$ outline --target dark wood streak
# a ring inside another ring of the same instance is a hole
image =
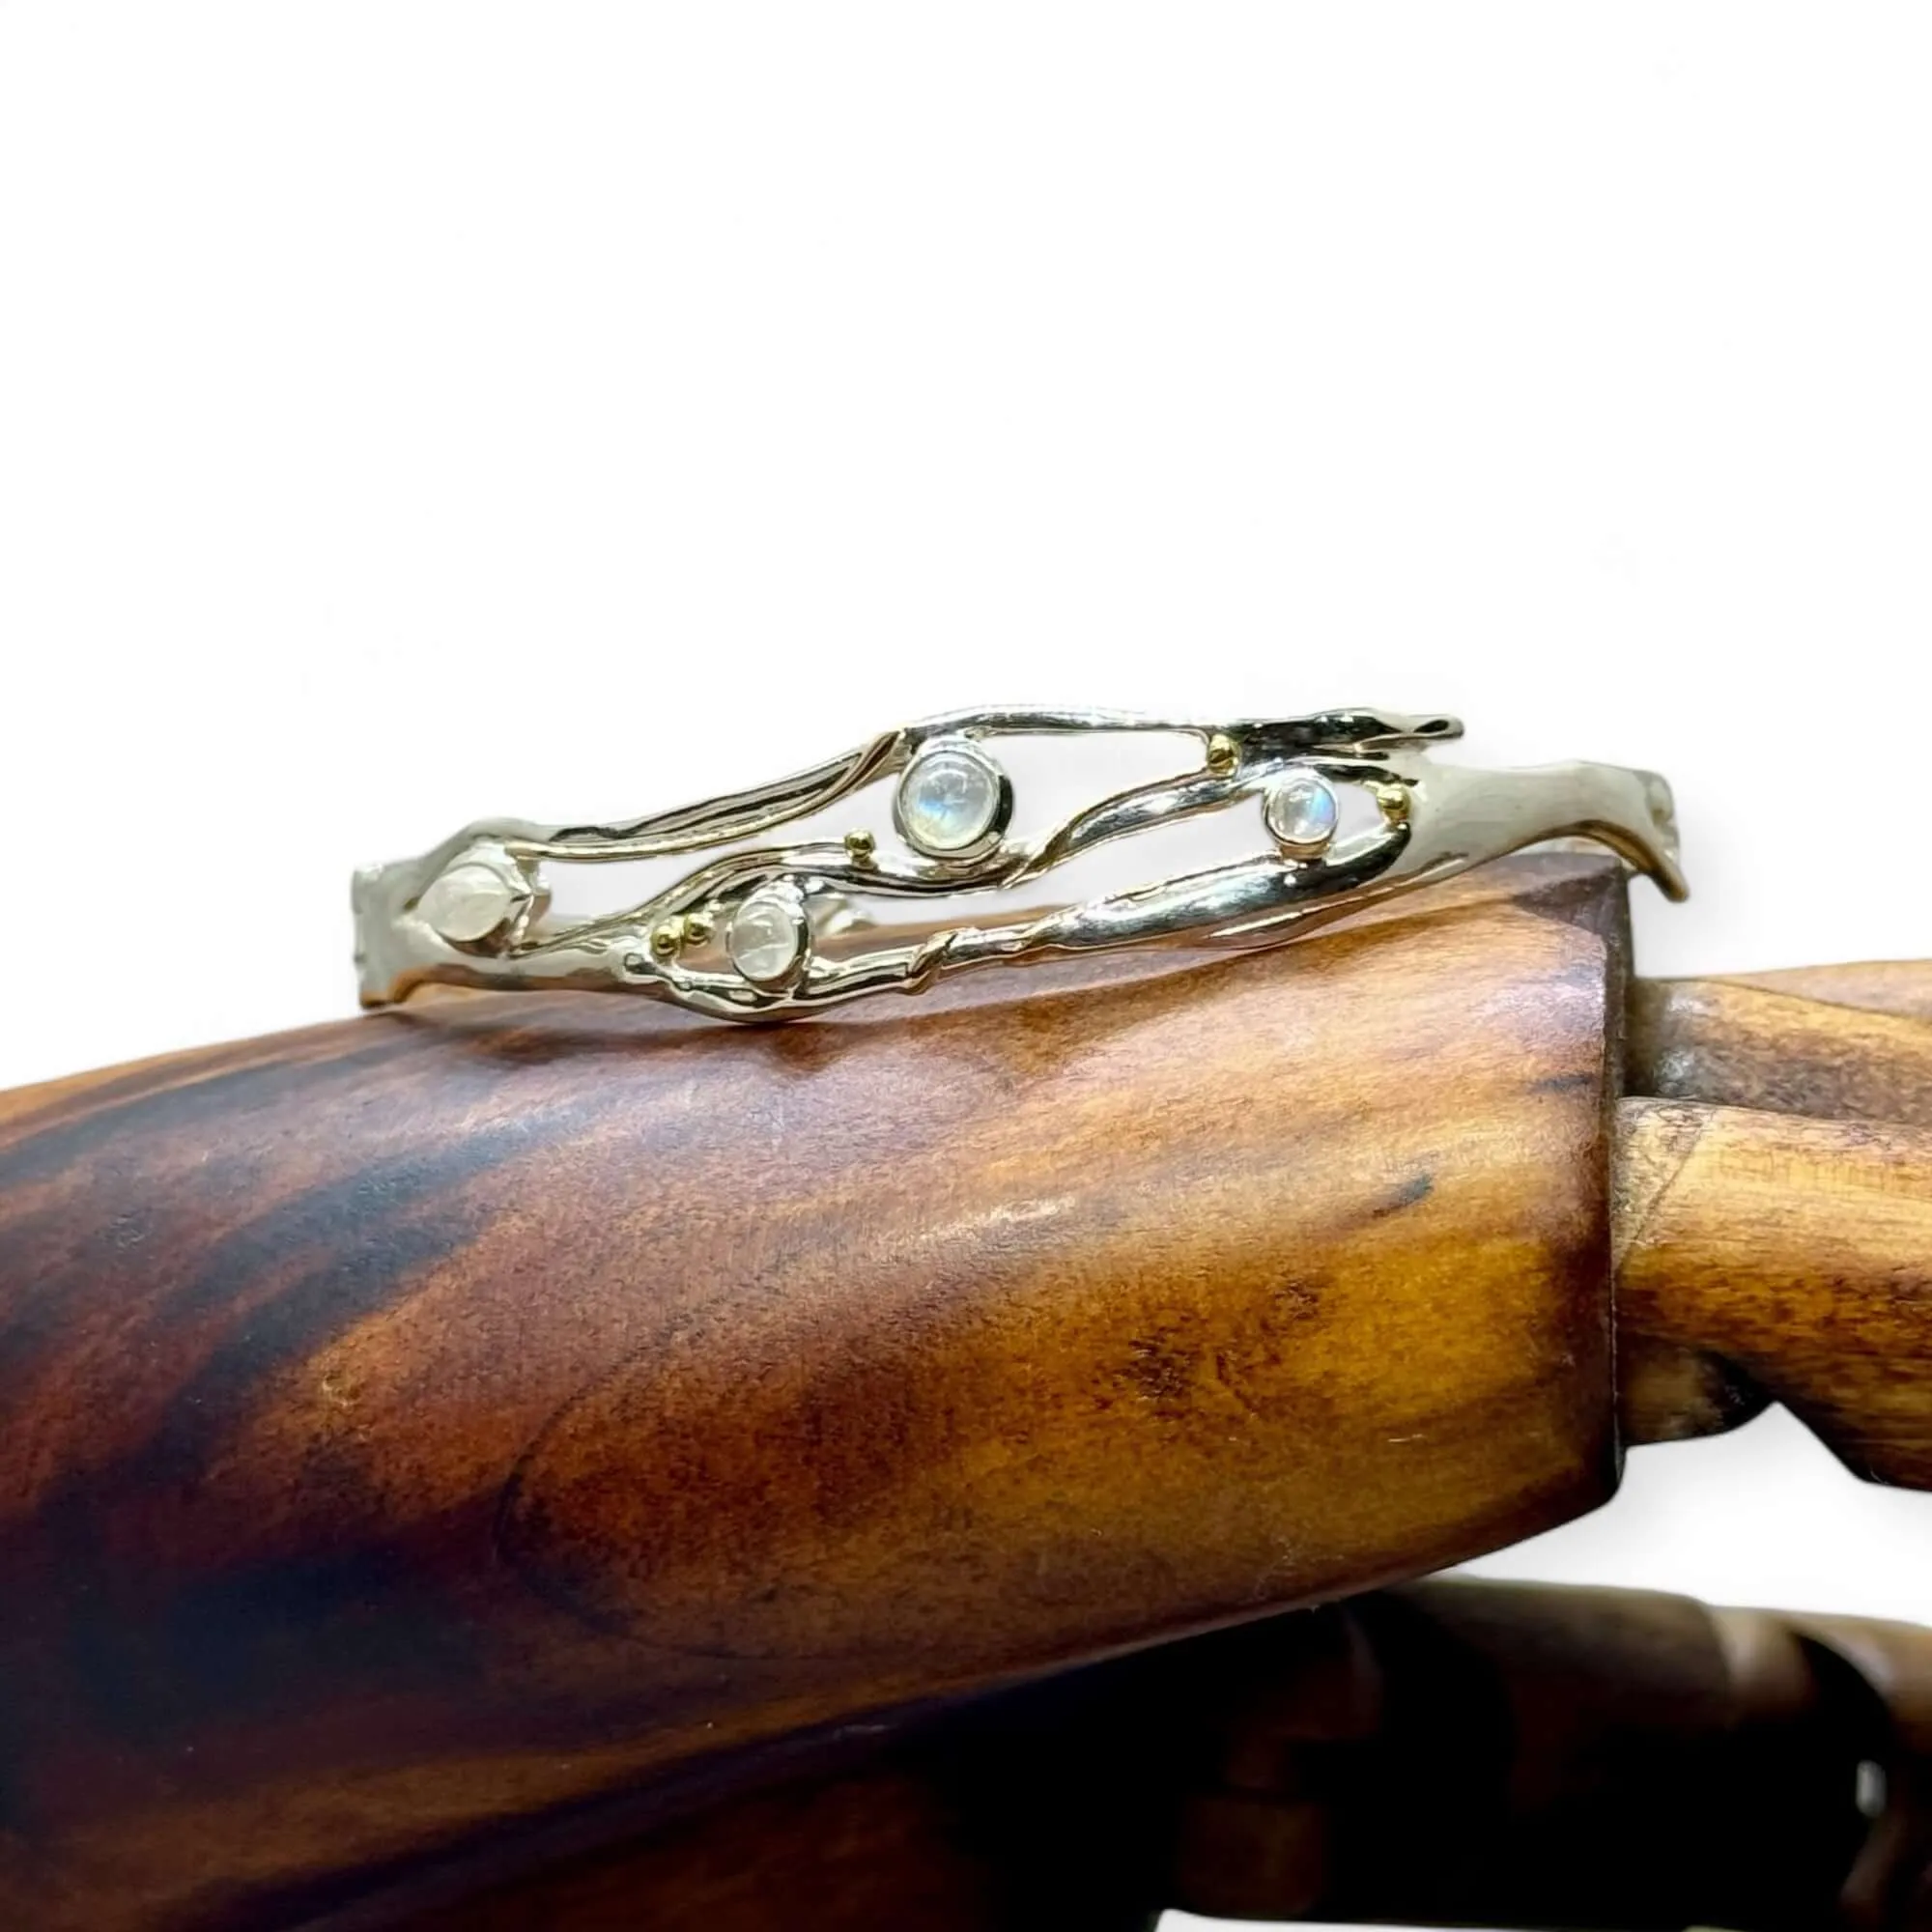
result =
[[[1398,1185],[1380,1205],[1370,1211],[1377,1218],[1398,1213],[1427,1199],[1434,1187],[1434,1179],[1428,1172],[1419,1172]]]

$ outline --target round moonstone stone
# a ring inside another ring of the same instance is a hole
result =
[[[725,935],[725,950],[734,966],[747,980],[760,986],[781,985],[793,977],[809,945],[809,929],[803,908],[791,895],[766,888],[749,895],[732,915]]]
[[[457,944],[481,942],[510,918],[526,895],[495,867],[476,861],[467,861],[453,866],[439,876],[421,895],[417,908],[421,917],[443,938]]]
[[[897,799],[896,820],[908,842],[920,851],[938,856],[952,856],[977,848],[995,828],[1002,808],[1003,790],[1000,769],[980,752],[960,746],[937,746],[917,756],[901,779]]]
[[[1266,795],[1264,817],[1268,831],[1283,847],[1297,854],[1322,851],[1334,837],[1340,810],[1334,789],[1316,772],[1293,772],[1277,782]]]

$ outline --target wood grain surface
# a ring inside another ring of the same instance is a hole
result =
[[[1621,878],[1602,861],[1547,854],[1274,954],[992,976],[953,999],[775,1031],[727,1031],[643,1005],[540,998],[458,1000],[28,1091],[0,1104],[0,1922],[65,1928],[270,1927],[356,1911],[548,1831],[597,1834],[771,1742],[1438,1567],[1594,1507],[1616,1481],[1607,1263],[1607,1142],[1623,972]]]
[[[1628,1099],[1620,1107],[1618,1311],[1625,1332],[1695,1350],[1744,1372],[1751,1385],[1792,1407],[1861,1476],[1915,1488],[1932,1487],[1932,1129]]]
[[[1631,995],[1628,1086],[1635,1094],[1817,1117],[1932,1126],[1932,963],[1816,968],[1741,978],[1636,981]]]
[[[731,1799],[623,1845],[562,1860],[537,1876],[408,1918],[398,1932],[1148,1932],[1163,1906],[1237,1918],[1671,1932],[1698,1923],[1761,1932],[1923,1932],[1932,1833],[1932,1633],[1897,1625],[1728,1609],[1640,1592],[1446,1581],[1208,1635],[1000,1695],[881,1740],[861,1760]]]
[[[1861,1475],[1918,1488],[1932,1481],[1932,962],[1886,962],[1633,985],[1627,1080],[1632,1095],[1620,1114],[1615,1199],[1622,1416],[1628,1440],[1660,1441],[1734,1427],[1776,1398],[1789,1403]]]

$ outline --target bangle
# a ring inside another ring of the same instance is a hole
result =
[[[365,1006],[393,1004],[426,981],[502,989],[576,988],[649,994],[717,1017],[749,1020],[791,1017],[884,989],[917,993],[957,969],[1164,942],[1254,947],[1277,944],[1377,901],[1535,843],[1578,837],[1604,844],[1675,899],[1685,895],[1668,785],[1657,774],[1587,762],[1491,772],[1435,764],[1429,748],[1462,735],[1457,720],[1345,709],[1299,718],[1209,725],[1103,712],[1001,711],[958,713],[885,733],[848,754],[773,783],[618,825],[546,826],[511,820],[478,822],[420,858],[360,870],[354,889],[360,995]],[[1002,895],[1030,885],[1090,849],[1181,820],[1223,811],[1253,836],[1250,852],[1226,864],[1003,919],[899,929],[853,918],[854,899],[936,900]],[[1105,797],[1030,838],[1012,835],[1016,786],[998,753],[1004,738],[1106,732],[1183,733],[1201,748],[1183,769]],[[562,922],[550,912],[550,868],[659,859],[700,854],[678,881],[620,912]],[[891,780],[897,853],[865,830],[775,843],[772,835]]]

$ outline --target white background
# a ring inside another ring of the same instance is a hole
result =
[[[16,4],[0,14],[0,796],[14,889],[0,963],[0,1085],[350,1010],[346,883],[354,863],[420,849],[474,814],[625,814],[788,769],[904,718],[980,701],[1104,703],[1213,717],[1361,701],[1464,713],[1478,757],[1604,756],[1674,776],[1697,898],[1677,910],[1638,889],[1640,964],[1664,973],[1932,952],[1923,824],[1932,648],[1932,14],[1918,6],[790,6]],[[1863,1490],[1780,1418],[1720,1442],[1641,1453],[1611,1510],[1483,1568],[1932,1617],[1932,1500]]]

